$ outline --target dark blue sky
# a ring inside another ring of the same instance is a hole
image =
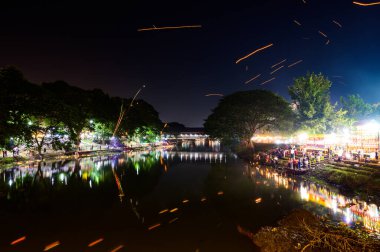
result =
[[[220,97],[204,97],[209,93],[229,94],[236,91],[258,88],[266,88],[287,97],[287,87],[292,84],[294,78],[303,75],[308,71],[322,72],[334,83],[331,92],[334,101],[343,95],[358,93],[369,102],[380,102],[380,6],[364,7],[358,6],[347,0],[306,0],[306,4],[301,0],[230,1],[226,3],[215,1],[109,1],[93,1],[53,1],[40,1],[13,1],[0,9],[1,34],[0,47],[0,65],[14,64],[24,72],[27,78],[37,83],[62,79],[73,85],[88,89],[100,88],[113,96],[131,97],[143,83],[147,86],[139,97],[145,99],[158,110],[163,121],[177,121],[190,126],[201,126]],[[159,26],[191,25],[202,25],[202,29],[190,29],[137,32],[137,28]],[[270,42],[273,46],[237,64],[237,59]],[[271,76],[271,66],[283,59],[288,59],[283,68]],[[257,74],[261,74],[260,78],[248,84],[243,83]],[[286,66],[302,58],[303,62],[291,68]],[[274,76],[275,80],[264,85],[258,85]],[[326,33],[330,42],[327,46],[326,39],[318,31]],[[342,28],[334,24],[333,19],[342,24]],[[300,22],[301,26],[294,24],[294,19]]]

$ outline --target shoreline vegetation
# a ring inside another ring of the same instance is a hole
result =
[[[349,228],[343,223],[336,224],[330,223],[325,217],[318,217],[303,209],[296,209],[279,221],[277,227],[263,227],[255,234],[241,226],[237,226],[238,232],[247,237],[263,252],[291,252],[332,251],[347,252],[366,251],[371,252],[380,250],[380,241],[362,230],[353,230]]]
[[[95,150],[73,151],[62,153],[58,152],[45,155],[41,158],[28,158],[21,156],[0,158],[0,169],[8,169],[13,167],[27,164],[31,162],[42,162],[59,160],[64,159],[72,159],[79,158],[96,156],[103,155],[109,155],[117,153],[121,153],[125,151],[141,151],[148,150],[154,148],[171,147],[166,145],[164,146],[157,146],[153,147],[149,146],[148,147],[142,146],[131,147],[125,148],[101,149]]]
[[[325,217],[318,217],[306,210],[302,209],[296,209],[278,221],[278,225],[274,227],[262,227],[255,233],[240,226],[237,226],[238,231],[249,238],[263,252],[322,251],[340,251],[344,252],[357,251],[380,251],[380,239],[366,232],[359,229],[351,229],[344,223],[335,224],[330,222]],[[312,170],[306,174],[297,176],[302,180],[312,182],[324,186],[337,188],[341,192],[366,199],[370,201],[379,202],[380,196],[380,170],[373,166],[365,166],[365,164],[355,163],[357,164],[333,163],[328,162],[322,167]],[[256,145],[252,148],[238,146],[235,150],[239,157],[253,164],[253,158],[255,153],[268,151],[276,145]],[[283,159],[279,161],[280,165],[286,165],[287,160]]]
[[[351,163],[328,161],[322,166],[324,167],[311,170],[306,174],[298,176],[304,180],[314,182],[323,185],[337,188],[340,191],[350,195],[357,196],[369,195],[369,197],[376,198],[379,203],[380,201],[380,165],[368,164],[361,162],[355,162]],[[265,152],[277,146],[273,144],[261,144],[253,146],[255,148],[249,148],[241,146],[236,147],[234,150],[240,158],[248,162],[253,162],[254,154],[258,152]],[[279,166],[286,166],[288,159],[279,159]]]

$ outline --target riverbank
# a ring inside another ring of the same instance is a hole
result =
[[[76,153],[77,152],[61,153],[55,153],[53,154],[51,153],[47,155],[43,155],[42,158],[38,158],[38,159],[34,157],[28,158],[19,156],[2,158],[0,160],[0,169],[6,169],[11,168],[15,166],[22,166],[32,162],[51,161],[65,159],[72,159],[80,157],[88,157],[101,155],[105,155],[109,154],[122,152],[124,150],[113,149],[109,149],[111,150],[104,149],[106,150],[84,151],[80,151]]]
[[[101,149],[93,150],[73,151],[64,153],[60,152],[53,152],[46,154],[42,155],[42,158],[30,157],[29,158],[22,156],[10,157],[0,158],[0,169],[6,169],[11,168],[15,166],[22,166],[32,162],[51,161],[66,159],[73,159],[77,158],[90,157],[102,155],[111,155],[117,153],[121,153],[125,151],[142,151],[150,149],[152,147],[136,146],[137,147],[119,148],[110,148],[112,149],[105,148]],[[169,147],[171,146],[157,146],[153,148]]]
[[[311,169],[305,174],[300,176],[301,179],[330,187],[338,188],[343,193],[353,196],[358,196],[363,199],[367,199],[370,201],[380,202],[380,166],[377,164],[368,164],[361,162],[356,162],[352,161],[348,162],[335,162],[331,160],[326,160],[326,162],[315,169]],[[240,147],[236,149],[237,154],[240,158],[249,162],[253,162],[254,153],[261,152],[266,152],[275,146],[271,144],[261,144],[254,147],[256,149]],[[278,159],[279,166],[287,166],[288,159]]]
[[[337,163],[327,163],[322,167],[318,169],[313,170],[308,174],[302,176],[304,179],[319,183],[323,182],[338,188],[342,191],[348,193],[357,195],[362,198],[375,197],[379,203],[380,199],[380,169],[373,168],[364,166],[358,167],[352,165],[348,165]]]
[[[262,252],[285,252],[308,251],[343,251],[347,252],[362,251],[380,251],[380,241],[375,237],[368,235],[368,233],[358,230],[353,230],[349,228],[344,224],[335,224],[331,223],[326,219],[322,217],[318,217],[307,211],[302,209],[296,209],[285,217],[278,221],[278,225],[274,227],[267,226],[261,228],[258,232],[254,234],[238,225],[238,231],[249,238],[255,245],[259,247]]]

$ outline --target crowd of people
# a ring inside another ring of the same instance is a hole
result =
[[[260,152],[255,155],[254,161],[262,165],[268,165],[277,168],[281,166],[286,166],[290,169],[309,169],[313,168],[321,163],[325,158],[323,151],[319,150],[312,150],[304,148],[302,149],[298,147],[294,146],[286,146],[273,149],[266,152]],[[283,160],[280,165],[279,160]]]

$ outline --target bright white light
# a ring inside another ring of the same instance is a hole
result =
[[[325,135],[325,142],[329,144],[333,144],[337,142],[337,137],[335,133],[331,133],[330,135]]]
[[[348,225],[349,224],[351,223],[353,219],[353,215],[350,209],[351,208],[346,208],[346,210],[347,211],[343,212],[345,216],[345,221]]]
[[[301,199],[308,201],[309,199],[309,194],[306,187],[302,187],[304,186],[302,184],[300,188]]]
[[[91,125],[94,121],[92,120],[90,120]]]
[[[8,183],[10,187],[11,185],[12,187],[13,181],[11,178]]]
[[[299,141],[302,142],[306,141],[308,138],[308,134],[306,133],[300,133],[298,136]]]
[[[62,172],[59,176],[60,181],[63,182],[65,178],[65,176]]]
[[[370,133],[375,133],[379,131],[380,127],[379,123],[377,123],[377,122],[373,120],[361,126],[361,128],[365,131],[369,132]]]
[[[344,128],[343,131],[343,132],[345,136],[349,136],[350,134],[349,129],[348,128]]]

